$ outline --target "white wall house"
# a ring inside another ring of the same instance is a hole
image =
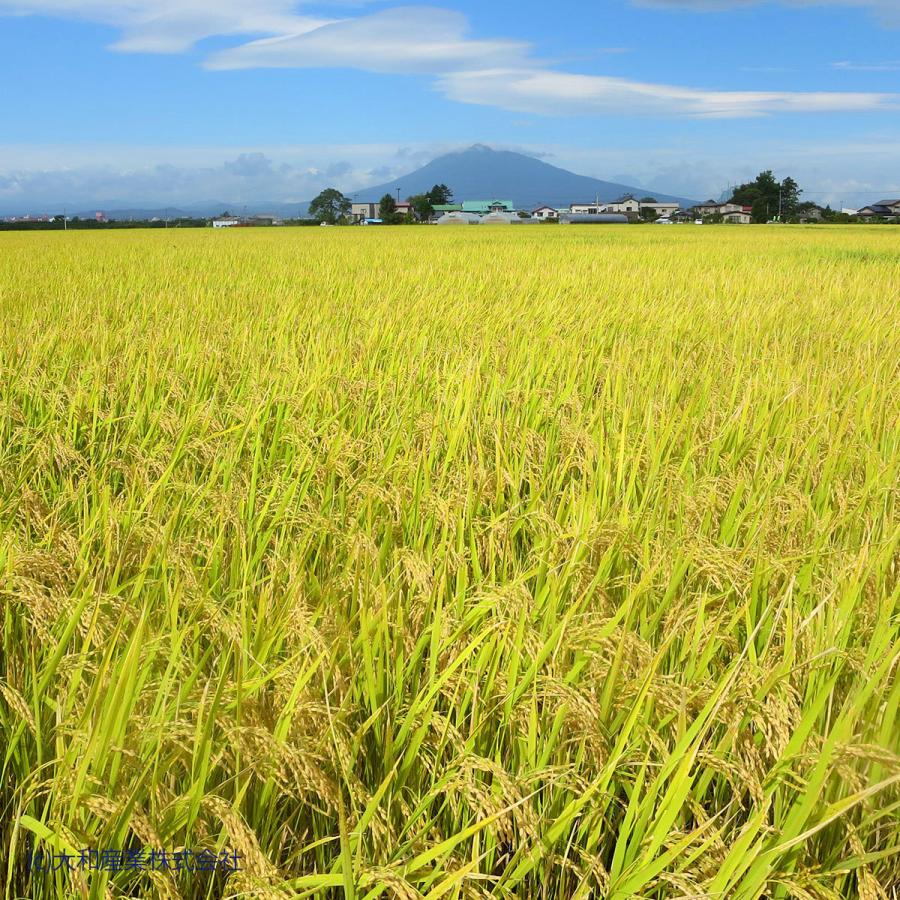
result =
[[[601,212],[627,214],[639,214],[641,209],[641,202],[633,198],[622,198],[621,200],[605,204]]]
[[[679,211],[681,205],[676,202],[645,202],[641,201],[639,205],[641,213],[645,210],[653,210],[658,217],[668,217]]]
[[[731,213],[745,212],[745,208],[741,205],[732,203],[717,203],[714,201],[707,201],[706,203],[701,204],[694,208],[698,216],[703,217],[720,215],[725,216]]]
[[[215,228],[233,227],[241,224],[241,218],[230,216],[221,216],[212,220],[212,226]]]
[[[555,219],[559,219],[559,209],[544,205],[532,210],[532,217],[540,220]]]

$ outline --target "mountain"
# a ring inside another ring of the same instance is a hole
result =
[[[692,206],[697,201],[661,193],[650,189],[600,180],[576,174],[520,153],[496,150],[477,143],[468,149],[440,156],[416,171],[390,182],[354,192],[354,197],[363,202],[376,202],[387,192],[395,197],[399,188],[401,198],[428,191],[433,185],[443,183],[450,187],[456,200],[460,202],[464,199],[511,199],[517,207],[527,209],[543,204],[561,206],[598,199],[609,202],[629,193],[638,198],[651,196],[661,202],[678,202],[683,206]]]

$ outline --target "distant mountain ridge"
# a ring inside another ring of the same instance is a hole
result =
[[[450,187],[457,202],[466,199],[511,199],[518,208],[528,209],[543,204],[560,207],[599,200],[609,203],[627,193],[639,198],[650,196],[661,202],[677,202],[684,206],[692,206],[697,201],[644,188],[606,181],[576,174],[521,153],[493,149],[484,145],[477,144],[464,150],[448,153],[433,160],[418,170],[386,183],[353,192],[354,197],[363,202],[376,202],[387,192],[395,197],[399,188],[401,198],[428,191],[435,184],[443,183]]]
[[[115,204],[108,206],[98,206],[91,210],[77,212],[73,214],[85,219],[93,219],[96,211],[102,210],[109,219],[116,221],[189,218],[208,218],[220,215],[226,211],[234,215],[253,215],[272,214],[287,218],[294,218],[305,215],[308,207],[308,202],[296,202],[292,203],[259,201],[249,203],[217,201],[213,200],[183,205],[176,207],[135,206],[121,207]]]

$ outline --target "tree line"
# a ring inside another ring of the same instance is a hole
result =
[[[378,203],[379,217],[384,224],[410,224],[426,221],[432,217],[436,206],[452,203],[453,191],[446,184],[436,184],[427,192],[410,196],[405,201],[410,204],[410,210],[405,213],[398,212],[397,202],[390,193],[385,193]],[[331,225],[349,224],[352,220],[352,200],[335,188],[326,188],[309,205],[308,214],[321,223]]]

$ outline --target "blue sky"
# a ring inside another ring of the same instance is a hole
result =
[[[412,7],[382,2],[262,0],[0,0],[0,52],[6,74],[0,101],[0,212],[50,209],[60,205],[183,204],[217,198],[234,202],[306,200],[329,183],[350,191],[410,170],[441,152],[477,142],[526,152],[581,173],[687,196],[710,197],[768,167],[797,178],[811,199],[855,205],[900,192],[900,0],[641,0],[449,2]]]

